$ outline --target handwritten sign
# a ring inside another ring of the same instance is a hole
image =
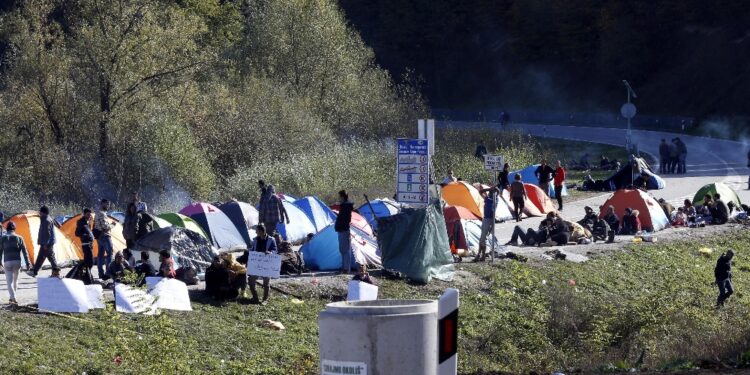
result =
[[[183,282],[179,280],[167,278],[161,278],[153,287],[149,286],[149,291],[148,293],[156,298],[156,307],[160,309],[183,311],[192,311],[191,303],[187,285]]]
[[[136,288],[116,282],[114,290],[116,310],[119,312],[152,315],[157,313],[155,298],[144,290]]]
[[[323,359],[321,365],[321,375],[342,375],[346,374],[357,375],[367,375],[367,367],[366,363],[358,362],[351,362],[337,361],[327,360]]]
[[[85,287],[89,304],[89,309],[104,309],[105,305],[103,299],[103,289],[101,285],[95,284],[90,285],[85,285]]]
[[[281,262],[282,258],[280,254],[267,254],[260,252],[249,251],[247,267],[247,275],[262,277],[276,278],[280,277]]]
[[[55,277],[49,277],[47,278],[39,278],[37,291],[38,297],[38,308],[43,311],[67,313],[87,313],[89,309],[89,302],[85,285],[82,281],[73,279],[62,279]]]
[[[378,292],[378,287],[367,283],[353,280],[348,282],[348,290],[347,301],[362,301],[377,300]]]

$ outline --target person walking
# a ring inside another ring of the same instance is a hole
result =
[[[561,211],[563,210],[563,202],[562,193],[564,185],[566,178],[566,171],[562,166],[560,160],[557,160],[556,164],[556,168],[554,172],[554,176],[553,181],[555,197],[558,203],[558,210]]]
[[[132,202],[128,204],[126,213],[125,220],[123,224],[123,235],[126,241],[126,245],[128,249],[134,249],[137,240],[139,235],[139,226],[141,221],[142,215],[138,210],[137,212],[137,207],[135,203]]]
[[[733,250],[729,249],[728,251],[720,256],[714,269],[715,281],[718,287],[719,293],[716,304],[716,308],[723,307],[724,303],[734,292],[733,286],[731,281],[732,275],[731,271],[732,261],[734,254]]]
[[[260,224],[256,226],[256,236],[253,240],[252,247],[249,251],[262,252],[268,254],[277,253],[277,246],[275,241],[272,237],[268,235],[267,230],[264,225]],[[252,296],[251,303],[256,304],[260,302],[263,306],[266,304],[269,297],[270,289],[270,277],[262,277],[263,285],[263,300],[259,302],[256,286],[257,281],[259,277],[254,275],[248,275],[248,283]]]
[[[340,207],[335,223],[335,230],[338,235],[339,249],[342,259],[341,271],[345,274],[348,274],[351,268],[351,242],[350,225],[352,214],[354,208],[352,203],[349,200],[348,194],[344,189],[338,192]]]
[[[499,186],[502,191],[509,189],[510,185],[510,181],[509,170],[510,168],[509,163],[505,163],[503,167],[503,170],[499,173],[498,178],[498,182]]]
[[[514,181],[510,187],[510,193],[511,199],[514,205],[514,214],[516,218],[516,222],[521,222],[521,214],[523,210],[525,201],[527,199],[527,195],[520,174],[516,173],[514,177]]]
[[[4,269],[9,297],[9,303],[13,305],[17,304],[16,296],[19,274],[22,265],[21,260],[22,257],[28,270],[30,266],[27,249],[24,241],[22,237],[15,234],[15,223],[9,222],[7,225],[7,231],[0,239],[0,269]]]
[[[111,236],[111,231],[114,225],[110,222],[108,214],[110,203],[108,199],[101,199],[100,208],[95,216],[93,232],[97,241],[98,247],[97,265],[99,278],[105,281],[108,277],[104,267],[107,266],[112,262],[113,246]]]
[[[289,224],[290,222],[289,217],[280,198],[276,195],[275,186],[268,184],[270,185],[265,185],[265,191],[261,190],[265,195],[265,199],[261,201],[260,208],[260,221],[264,224],[266,231],[272,233],[276,231],[278,223],[284,223]]]
[[[664,174],[668,173],[669,163],[670,148],[666,141],[666,139],[662,138],[659,147],[660,162],[659,173]]]
[[[535,171],[535,175],[538,180],[538,185],[542,190],[545,194],[550,195],[549,186],[549,182],[553,180],[554,170],[548,165],[546,160],[542,160],[541,164]]]
[[[83,263],[89,272],[89,275],[93,265],[93,242],[95,238],[91,229],[92,210],[88,208],[84,208],[81,218],[79,218],[76,224],[76,228],[75,235],[80,239],[83,255],[84,256]]]
[[[36,259],[33,268],[26,273],[30,276],[35,278],[38,274],[38,272],[42,267],[45,261],[48,259],[53,271],[59,270],[54,251],[54,246],[56,242],[56,238],[54,221],[50,216],[49,208],[46,206],[42,206],[39,211],[40,213],[40,225],[37,239],[37,243],[39,246],[39,252],[36,256]]]
[[[677,173],[684,174],[686,173],[686,164],[687,148],[685,143],[678,137],[676,139],[676,144],[678,152],[678,157],[677,161],[678,165],[677,169],[678,169]]]

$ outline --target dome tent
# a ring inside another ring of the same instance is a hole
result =
[[[330,225],[314,236],[312,240],[301,249],[306,265],[310,269],[326,271],[340,269],[342,260],[339,250],[338,234],[335,230],[334,225]],[[381,267],[381,259],[377,252],[377,243],[370,236],[353,226],[350,229],[352,257],[351,267],[356,267],[356,264],[364,264],[370,267]]]
[[[534,164],[526,167],[518,171],[512,172],[509,174],[509,178],[512,183],[515,174],[521,174],[522,182],[532,184],[538,186],[538,180],[535,174],[536,169],[541,165],[539,164]],[[549,183],[549,191],[547,192],[549,197],[556,198],[553,183]],[[563,184],[562,195],[563,197],[568,196],[567,187]]]
[[[543,190],[536,185],[527,183],[524,183],[524,187],[528,198],[527,203],[530,201],[542,214],[546,214],[552,212],[556,210],[554,205],[552,201],[547,194],[544,193]]]
[[[377,231],[377,222],[376,218],[388,217],[398,213],[400,210],[400,204],[389,199],[374,199],[360,206],[357,210],[367,221],[373,230]]]
[[[256,236],[253,227],[259,223],[259,213],[255,207],[247,203],[234,200],[225,203],[218,206],[221,211],[230,219],[244,239],[247,246],[251,246],[251,242]]]
[[[158,259],[158,253],[163,250],[169,251],[175,263],[175,268],[184,267],[191,267],[195,269],[199,272],[203,272],[212,261],[214,254],[211,245],[206,238],[197,233],[187,229],[175,226],[158,229],[146,235],[138,241],[134,252],[138,252],[136,259],[140,257],[140,252],[145,251],[151,252],[149,260],[158,269],[159,264]]]
[[[303,210],[291,203],[283,200],[282,203],[290,220],[290,224],[284,223],[279,223],[277,226],[277,230],[282,237],[293,244],[298,244],[302,242],[310,232],[313,234],[317,233],[315,226]]]
[[[722,200],[727,203],[732,202],[738,207],[740,207],[741,203],[740,199],[736,192],[724,183],[720,182],[705,185],[698,190],[694,196],[693,203],[696,207],[702,206],[705,195],[711,195],[712,199],[715,194],[719,194]]]
[[[329,225],[334,223],[337,215],[324,203],[316,197],[305,197],[300,199],[295,200],[293,204],[304,212],[308,217],[315,227],[317,233]]]
[[[180,213],[191,218],[200,225],[213,245],[218,248],[225,251],[229,251],[246,249],[247,245],[241,235],[232,222],[223,212],[213,205],[205,203],[194,203],[182,209]]]
[[[33,264],[39,251],[39,246],[37,242],[41,218],[38,212],[33,211],[29,211],[12,216],[3,223],[4,228],[9,221],[14,223],[16,227],[16,234],[23,238],[27,251],[29,257],[29,261]],[[73,240],[64,233],[56,226],[54,229],[56,240],[54,251],[58,265],[62,266],[71,264],[75,261],[82,260],[83,256],[82,251],[74,244]]]
[[[473,186],[465,182],[461,181],[447,184],[442,187],[442,198],[448,205],[464,207],[468,209],[473,213],[479,217],[483,217],[483,199],[478,190]]]
[[[637,189],[621,189],[612,194],[603,205],[599,215],[603,218],[607,211],[607,207],[611,205],[615,207],[615,213],[621,218],[624,216],[626,208],[631,208],[639,211],[639,217],[643,229],[650,231],[658,231],[666,228],[669,224],[669,220],[658,202],[647,193]]]
[[[110,216],[108,219],[113,226],[111,233],[112,244],[114,252],[122,251],[127,247],[123,232],[123,225],[115,218]],[[82,260],[83,255],[80,238],[75,235],[76,228],[78,220],[82,217],[82,213],[67,219],[60,228],[62,232],[66,234],[73,242],[81,255]],[[98,241],[94,241],[92,252],[94,257],[98,256]],[[93,225],[94,216],[92,213],[92,223]]]
[[[160,220],[156,222],[158,227],[161,229],[170,226],[175,226],[185,228],[193,231],[201,235],[205,238],[208,238],[202,227],[195,221],[191,218],[187,216],[177,213],[164,213],[157,216]],[[162,225],[162,221],[171,225]]]

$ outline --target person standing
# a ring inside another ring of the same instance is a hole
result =
[[[484,161],[484,157],[487,153],[487,150],[483,143],[483,142],[480,141],[476,147],[474,156],[481,161]]]
[[[677,161],[678,165],[677,169],[678,169],[677,173],[684,174],[686,173],[686,164],[687,148],[685,143],[678,137],[676,139],[676,144],[678,152],[678,157]]]
[[[446,178],[442,181],[441,185],[447,185],[449,184],[457,181],[457,179],[454,175],[453,170],[450,170],[449,168]]]
[[[101,199],[100,208],[95,216],[93,232],[97,241],[98,247],[98,254],[97,259],[98,273],[100,280],[106,280],[107,276],[104,267],[109,265],[112,261],[113,247],[111,236],[111,232],[113,226],[109,219],[108,214],[110,203],[108,199]]]
[[[516,173],[514,177],[514,181],[510,187],[510,193],[511,199],[514,205],[514,214],[516,218],[516,222],[521,222],[521,214],[523,210],[525,201],[527,197],[523,183],[521,180],[521,174]]]
[[[339,249],[342,259],[341,271],[345,274],[349,273],[351,266],[351,242],[350,225],[352,214],[354,208],[352,203],[349,200],[348,194],[345,190],[341,190],[338,194],[339,195],[340,207],[335,223],[335,230],[338,235]]]
[[[136,203],[131,202],[127,208],[124,224],[123,222],[123,235],[126,241],[126,245],[128,249],[135,249],[135,244],[139,236],[139,227],[141,220],[142,215],[137,209]]]
[[[670,146],[666,143],[666,139],[662,138],[659,147],[660,162],[659,173],[664,174],[668,173],[669,164]]]
[[[484,197],[484,202],[483,217],[480,235],[479,246],[479,250],[474,260],[476,262],[481,262],[485,260],[487,244],[487,239],[493,229],[495,220],[495,214],[497,205],[498,195],[500,192],[499,188],[497,186],[486,189],[482,189],[480,192]]]
[[[554,170],[548,165],[546,160],[542,160],[541,164],[535,171],[535,175],[538,180],[538,185],[546,195],[550,196],[549,186],[549,182],[553,180]]]
[[[562,193],[566,177],[566,171],[562,166],[560,160],[557,160],[556,164],[556,168],[554,172],[554,176],[553,180],[555,197],[558,203],[558,210],[561,211],[563,210],[563,202]]]
[[[268,254],[277,253],[277,246],[275,240],[267,234],[267,230],[264,225],[260,224],[256,226],[256,236],[253,240],[252,247],[249,251],[261,252]],[[259,303],[258,296],[256,288],[256,284],[259,277],[252,275],[248,275],[248,282],[252,296],[251,303],[255,304]],[[263,285],[263,299],[259,302],[263,305],[266,304],[269,297],[270,289],[270,277],[262,277]]]
[[[132,202],[136,207],[136,211],[139,213],[147,213],[148,209],[146,202],[141,201],[140,197],[138,192],[132,192]]]
[[[679,154],[679,150],[677,144],[676,138],[672,140],[672,144],[669,146],[670,166],[668,173],[673,174],[677,173],[677,169]]]
[[[23,258],[27,269],[31,268],[26,247],[23,238],[15,234],[16,225],[12,221],[7,224],[7,233],[0,238],[0,268],[4,269],[7,287],[9,294],[9,304],[17,305],[16,294],[19,275],[21,267],[21,258]]]
[[[276,231],[278,223],[284,223],[289,224],[290,220],[281,200],[276,194],[275,188],[272,184],[265,187],[265,192],[266,198],[261,204],[260,218],[265,227],[266,231],[270,231],[272,233]]]
[[[53,220],[50,216],[49,208],[46,206],[42,206],[39,211],[40,213],[40,222],[37,243],[39,246],[39,252],[36,257],[35,263],[32,269],[27,272],[28,275],[32,277],[37,277],[38,271],[42,268],[44,261],[48,259],[53,271],[59,270],[54,251],[54,246],[56,242],[55,225]]]
[[[717,261],[714,272],[715,276],[715,281],[719,289],[719,295],[717,299],[716,308],[723,307],[724,303],[734,292],[733,286],[731,281],[732,275],[731,271],[732,261],[734,254],[733,250],[729,249],[727,252],[722,254]]]
[[[83,253],[84,256],[83,263],[89,272],[89,275],[93,265],[93,246],[94,236],[91,227],[91,221],[92,211],[88,208],[84,208],[82,216],[77,220],[75,234],[80,240]]]

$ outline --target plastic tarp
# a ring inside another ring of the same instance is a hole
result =
[[[162,226],[162,222],[168,223],[174,226],[185,228],[200,234],[207,239],[208,237],[201,226],[191,218],[187,216],[177,213],[165,213],[157,216],[160,221],[157,221],[156,224],[159,228],[165,228],[171,225],[166,225]]]
[[[335,222],[336,218],[336,214],[324,203],[315,197],[305,197],[300,199],[295,200],[293,204],[302,210],[308,217],[315,227],[317,233]]]
[[[281,201],[284,207],[290,220],[290,224],[280,223],[277,225],[277,229],[281,236],[292,244],[298,244],[302,242],[310,232],[313,234],[317,233],[315,226],[303,210],[291,203],[286,201]]]
[[[111,216],[108,218],[113,227],[110,233],[114,252],[123,251],[127,246],[123,233],[123,225],[114,217]],[[68,219],[59,229],[71,239],[80,255],[81,259],[83,259],[83,252],[80,238],[75,235],[76,228],[78,220],[83,216],[79,214]],[[94,240],[92,252],[94,257],[98,257],[98,241]],[[93,228],[94,215],[92,213],[92,220],[90,224],[91,228]]]
[[[734,202],[736,207],[740,207],[741,203],[740,199],[734,190],[733,190],[728,186],[720,182],[705,185],[697,191],[693,199],[693,205],[698,206],[702,206],[705,195],[711,195],[713,200],[713,195],[718,193],[723,201],[727,203]]]
[[[342,258],[339,249],[338,234],[335,230],[334,225],[330,225],[315,235],[311,241],[301,248],[302,253],[307,267],[314,270],[320,270],[325,271],[341,269]],[[350,267],[356,267],[357,264],[363,264],[369,267],[382,267],[381,260],[377,250],[377,244],[374,239],[355,227],[350,227],[350,237],[352,254]]]
[[[41,220],[39,213],[31,211],[9,217],[3,224],[3,228],[7,227],[8,221],[13,222],[16,226],[16,234],[23,238],[31,264],[35,262],[39,249],[37,242]],[[59,265],[68,265],[83,258],[82,250],[73,243],[72,239],[62,232],[59,228],[55,227],[56,242],[54,249],[57,261]]]
[[[541,165],[539,164],[534,164],[522,169],[518,171],[512,172],[508,175],[512,183],[515,174],[520,174],[523,182],[533,184],[538,186],[538,180],[535,174],[536,169]],[[554,187],[552,182],[550,182],[549,187],[548,196],[554,198],[556,197],[554,190]],[[568,196],[567,188],[563,183],[562,195],[563,197]],[[552,168],[555,169],[554,165]]]
[[[376,199],[370,201],[360,206],[357,211],[365,218],[373,230],[377,231],[377,220],[374,218],[382,218],[391,216],[398,213],[400,210],[400,204],[390,199]]]
[[[600,217],[604,217],[608,206],[613,205],[616,213],[621,220],[625,213],[626,208],[630,208],[634,210],[638,210],[642,228],[651,231],[658,231],[666,228],[669,224],[669,220],[661,207],[657,201],[647,193],[637,189],[621,189],[612,194],[603,205],[600,213]]]
[[[236,201],[232,201],[219,205],[219,209],[230,219],[244,239],[248,247],[251,246],[251,242],[256,236],[253,227],[259,223],[259,214],[256,208],[248,203]]]
[[[445,281],[452,281],[454,273],[454,267],[444,218],[440,206],[432,203],[425,209],[403,209],[401,213],[389,217],[378,219],[379,234],[378,243],[381,253],[384,268],[401,272],[408,278],[417,282],[428,283],[433,277]]]
[[[634,183],[635,179],[642,173],[648,176],[648,179],[646,185],[648,190],[656,190],[665,188],[666,184],[664,180],[651,170],[651,169],[644,159],[636,157],[630,162],[606,180],[605,181],[605,187],[612,191],[626,188]]]
[[[149,260],[158,267],[158,252],[165,250],[169,250],[175,263],[175,269],[181,267],[191,267],[195,268],[197,272],[204,272],[211,262],[214,255],[211,245],[206,238],[199,234],[187,229],[175,226],[158,229],[146,235],[137,242],[134,256],[139,254],[142,250],[151,252]],[[135,258],[139,260],[139,255]]]
[[[211,204],[203,203],[195,203],[182,209],[180,213],[191,218],[201,226],[215,247],[225,251],[243,250],[248,247],[242,236],[228,217],[219,209]]]

